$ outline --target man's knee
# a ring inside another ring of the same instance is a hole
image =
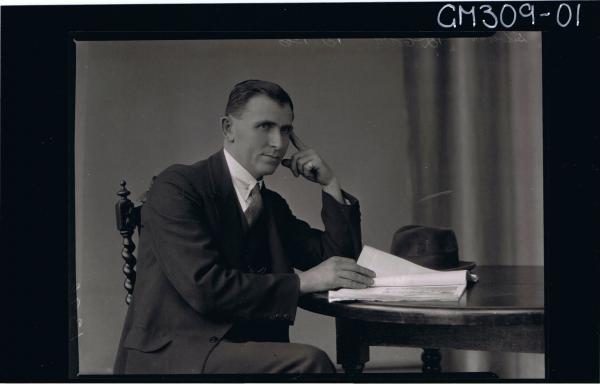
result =
[[[303,373],[334,373],[336,369],[326,353],[320,349],[309,345],[298,344],[297,362],[299,370]]]

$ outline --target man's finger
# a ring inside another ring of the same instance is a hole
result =
[[[374,284],[374,280],[372,278],[359,274],[360,273],[345,270],[338,272],[338,276],[342,278],[350,280],[363,284],[370,286]]]
[[[291,163],[290,168],[295,177],[298,177],[300,173],[299,172],[298,167],[298,163],[299,155],[301,155],[301,152],[296,152],[291,158]]]
[[[343,278],[339,278],[336,285],[340,286],[342,288],[359,289],[363,289],[368,288],[368,285],[364,284],[351,280],[350,280]]]
[[[298,164],[301,165],[305,163],[305,162],[314,158],[314,157],[311,153],[302,151],[304,152],[296,152],[294,155],[294,156],[297,160]]]
[[[328,259],[329,260],[330,260],[338,262],[349,263],[355,264],[356,262],[357,261],[351,258],[340,256],[333,256]]]
[[[304,176],[308,177],[312,176],[311,171],[314,167],[314,157],[309,154],[301,156],[298,156],[297,165],[298,169]]]
[[[314,157],[311,153],[304,151],[300,151],[295,153],[292,157],[293,158],[292,163],[292,167],[295,167],[296,170],[299,175],[309,176],[311,174],[304,173],[303,168],[305,163]]]
[[[334,256],[329,259],[335,259],[336,263],[351,264],[356,264],[356,260],[352,258],[348,257],[340,256]]]
[[[341,265],[342,269],[348,271],[352,271],[372,278],[376,276],[375,272],[371,270],[361,266],[357,264],[347,263],[343,263],[345,264]]]
[[[299,151],[303,151],[309,148],[308,146],[303,143],[295,133],[292,129],[292,131],[290,135],[290,139],[292,143]]]
[[[281,160],[281,165],[285,166],[283,167],[291,168],[293,159],[293,156],[300,158],[300,157],[308,155],[308,153],[304,152],[297,152],[289,158],[285,158]]]
[[[281,165],[285,167],[289,168],[296,177],[300,174],[303,174],[308,177],[315,177],[314,172],[314,171],[310,170],[312,171],[308,173],[302,172],[300,171],[303,166],[299,164],[300,157],[296,157],[294,158],[284,159],[281,161]]]

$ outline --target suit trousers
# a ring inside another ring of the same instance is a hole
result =
[[[205,365],[204,373],[209,374],[294,374],[317,373],[335,373],[335,367],[325,352],[318,348],[309,345],[285,342],[234,342],[227,340],[222,340],[219,344],[211,353]]]

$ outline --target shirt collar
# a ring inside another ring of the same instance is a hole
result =
[[[259,183],[259,186],[262,190],[264,182],[263,180],[258,181],[224,148],[224,153],[226,162],[231,175],[234,186],[239,193],[247,200],[252,190],[257,183]]]

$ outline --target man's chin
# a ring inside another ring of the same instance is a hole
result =
[[[265,166],[261,167],[260,172],[263,176],[272,175],[276,170],[278,166],[278,164],[274,164],[276,165],[263,165]]]

